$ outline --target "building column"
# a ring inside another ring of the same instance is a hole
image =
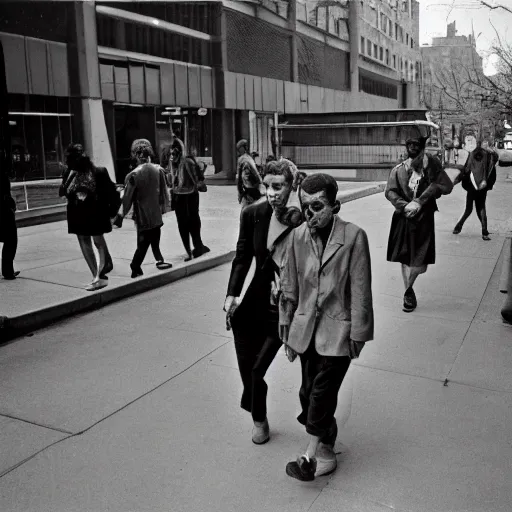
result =
[[[359,8],[359,1],[349,1],[349,33],[350,55],[350,90],[354,93],[359,94]]]
[[[228,109],[215,109],[212,113],[213,134],[212,141],[212,148],[213,162],[216,172],[224,171],[227,179],[235,180],[236,170],[235,111]]]
[[[80,135],[85,149],[95,165],[106,167],[112,180],[115,181],[115,169],[104,116],[101,92],[97,43],[95,2],[89,1],[85,2],[75,1],[71,10],[71,21],[69,25],[68,55],[71,95],[79,104],[78,113],[81,117],[77,122],[76,133]]]

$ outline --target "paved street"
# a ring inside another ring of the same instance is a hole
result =
[[[471,217],[460,236],[450,234],[464,204],[464,192],[459,185],[451,196],[440,199],[437,218],[437,263],[416,284],[419,307],[412,315],[401,312],[402,286],[399,267],[384,260],[392,208],[381,193],[342,205],[341,216],[368,231],[372,256],[376,324],[375,337],[349,371],[354,390],[350,418],[338,436],[339,468],[333,476],[302,484],[286,476],[284,467],[304,446],[304,432],[297,422],[300,369],[280,352],[269,372],[269,417],[273,439],[263,447],[251,444],[251,418],[238,407],[241,387],[231,335],[225,331],[222,307],[229,271],[228,264],[41,330],[0,348],[0,511],[98,512],[161,511],[183,512],[296,511],[429,512],[509,512],[512,499],[510,426],[512,422],[512,327],[503,324],[499,313],[504,297],[497,291],[504,235],[512,229],[512,183],[504,181],[506,171],[500,170],[499,182],[489,196],[490,242],[481,241],[477,216]],[[347,402],[342,389],[340,403]],[[339,418],[348,412],[340,408]]]

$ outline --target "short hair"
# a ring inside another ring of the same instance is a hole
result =
[[[248,151],[249,151],[249,144],[247,140],[245,139],[240,139],[236,145],[236,148],[237,150],[243,147]]]
[[[82,144],[78,143],[70,143],[66,150],[66,161],[69,167],[71,167],[75,170],[85,170],[92,167],[92,163],[89,157],[86,153]]]
[[[286,182],[292,184],[294,180],[294,172],[292,171],[291,162],[284,160],[278,161],[272,161],[268,162],[265,166],[264,173],[264,177],[268,175],[274,175],[278,176],[281,175],[285,177]]]
[[[326,197],[331,205],[335,204],[338,191],[338,185],[334,177],[325,173],[315,173],[305,177],[301,184],[302,190],[308,194],[313,194],[324,191]]]

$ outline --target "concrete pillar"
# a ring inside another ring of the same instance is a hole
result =
[[[212,120],[214,133],[212,139],[212,146],[213,162],[217,173],[222,171],[225,172],[227,179],[235,179],[236,169],[235,111],[226,109],[217,109],[212,112]]]
[[[352,92],[358,94],[359,92],[359,8],[360,10],[359,1],[349,1],[349,33],[350,55],[350,88]]]
[[[103,111],[97,45],[95,2],[89,1],[85,2],[75,1],[70,9],[70,16],[68,48],[68,56],[71,96],[79,100],[81,120],[81,128],[79,132],[83,138],[82,143],[95,165],[106,166],[112,180],[115,181],[115,175],[114,164]]]

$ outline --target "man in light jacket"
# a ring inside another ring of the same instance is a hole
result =
[[[291,232],[287,253],[281,269],[280,335],[290,362],[299,354],[302,368],[302,383],[299,395],[302,408],[298,421],[305,426],[310,437],[306,452],[295,461],[288,463],[286,471],[289,476],[305,482],[333,472],[337,465],[334,445],[337,434],[335,415],[339,390],[352,359],[358,357],[365,343],[373,339],[374,324],[371,285],[371,262],[366,232],[355,225],[341,220],[337,215],[341,205],[336,199],[338,187],[334,177],[320,173],[306,177],[301,186],[300,197],[302,209],[306,222]]]

